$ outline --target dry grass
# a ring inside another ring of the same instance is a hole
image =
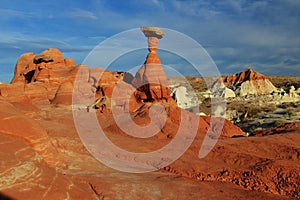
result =
[[[287,90],[289,89],[291,85],[294,85],[296,89],[300,87],[300,77],[292,76],[268,76],[267,78],[272,82],[275,87],[280,88],[284,88],[282,89]]]

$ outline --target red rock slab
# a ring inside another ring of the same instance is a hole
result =
[[[86,164],[85,168],[79,169],[75,172],[63,172],[50,167],[39,157],[33,149],[21,142],[12,138],[6,137],[0,133],[1,147],[0,157],[2,161],[0,167],[0,186],[1,192],[0,197],[5,196],[12,199],[22,199],[26,200],[37,199],[117,199],[136,199],[140,198],[145,199],[172,199],[176,198],[183,199],[199,199],[204,198],[212,199],[217,198],[230,199],[234,196],[240,199],[254,199],[258,198],[263,199],[286,199],[284,198],[266,194],[244,190],[232,184],[212,182],[199,182],[186,178],[159,172],[144,174],[136,174],[122,173],[112,170],[94,171]]]
[[[65,165],[62,160],[59,160],[59,156],[57,151],[51,143],[50,139],[47,134],[44,128],[38,123],[32,119],[29,118],[20,112],[11,104],[5,101],[1,100],[0,107],[0,122],[1,132],[11,137],[18,138],[24,141],[28,144],[41,156],[42,156],[45,161],[51,165],[58,166],[60,165],[63,166]]]
[[[54,168],[47,165],[39,155],[32,148],[21,141],[13,138],[4,136],[0,130],[0,146],[1,150],[0,155],[1,160],[0,171],[0,188],[1,192],[0,197],[4,195],[12,199],[77,199],[78,197],[91,199],[95,198],[93,192],[88,184],[72,179],[72,177],[59,172]]]
[[[71,82],[66,82],[62,84],[61,84],[58,89],[55,95],[55,96],[51,102],[53,104],[59,104],[68,105],[72,105],[72,101],[73,87],[73,83]]]

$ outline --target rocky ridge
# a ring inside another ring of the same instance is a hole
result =
[[[277,91],[277,88],[263,75],[252,69],[248,68],[242,72],[227,76],[225,76],[222,80],[226,87],[234,91],[237,96],[258,95],[266,94],[270,94],[273,92]]]

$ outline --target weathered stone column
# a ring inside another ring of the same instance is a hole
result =
[[[159,101],[163,101],[170,102],[173,100],[170,96],[170,91],[168,87],[168,82],[159,58],[158,57],[156,52],[158,48],[158,43],[159,39],[163,38],[164,32],[160,29],[156,27],[141,27],[141,30],[148,39],[148,48],[149,52],[143,66],[137,72],[135,77],[131,83],[136,87],[139,92],[137,94],[139,99],[145,102],[150,101],[150,102]]]

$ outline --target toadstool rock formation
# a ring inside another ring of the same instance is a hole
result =
[[[141,27],[141,30],[148,39],[148,48],[149,52],[147,56],[146,60],[142,66],[138,71],[132,81],[132,85],[140,92],[137,92],[137,98],[145,102],[152,102],[159,101],[170,102],[174,102],[170,95],[170,89],[168,88],[168,84],[166,76],[163,69],[159,58],[158,57],[156,52],[158,48],[158,43],[159,39],[163,38],[164,33],[161,29],[154,27],[149,27],[143,26],[145,27]]]

